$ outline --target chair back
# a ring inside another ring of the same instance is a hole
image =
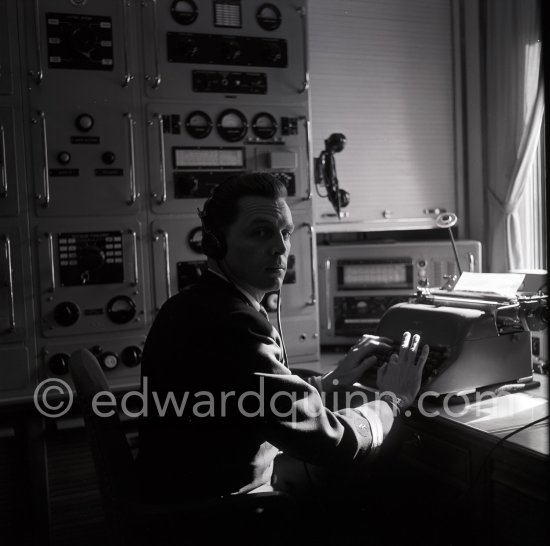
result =
[[[134,462],[116,407],[99,406],[99,413],[95,404],[96,395],[103,394],[99,398],[100,403],[113,398],[100,364],[94,355],[88,349],[79,349],[71,354],[69,364],[70,373],[73,380],[77,396],[88,434],[105,514],[111,532],[115,532],[119,535],[120,543],[124,543],[126,533],[124,529],[125,514],[123,508],[127,501],[137,501],[137,480]]]

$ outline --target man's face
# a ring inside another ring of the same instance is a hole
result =
[[[294,228],[290,209],[283,198],[276,199],[254,196],[244,196],[239,201],[239,213],[236,221],[230,225],[226,234],[227,252],[223,264],[236,283],[261,300],[266,292],[277,290],[281,287],[285,275],[290,247],[290,236]]]

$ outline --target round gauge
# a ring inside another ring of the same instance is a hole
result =
[[[202,111],[197,110],[190,113],[187,117],[185,123],[186,129],[190,136],[199,139],[204,138],[210,134],[213,124],[209,115]]]
[[[240,140],[246,135],[248,128],[248,123],[244,115],[239,110],[233,109],[227,109],[220,114],[217,121],[217,128],[220,135],[225,141],[234,142]]]
[[[136,304],[130,297],[123,295],[119,296],[116,296],[109,301],[107,305],[107,315],[110,320],[117,324],[124,324],[129,322],[136,316]]]
[[[256,115],[253,119],[252,124],[252,130],[255,135],[259,138],[264,139],[268,139],[273,137],[277,131],[278,125],[274,117],[270,114],[266,112],[261,112]]]
[[[281,21],[281,13],[278,7],[270,3],[266,3],[261,5],[258,9],[256,13],[256,19],[260,27],[267,31],[271,31],[275,30],[280,27]]]
[[[174,0],[171,6],[170,11],[173,18],[176,22],[182,25],[188,25],[194,22],[198,15],[198,10],[196,5],[193,0]]]

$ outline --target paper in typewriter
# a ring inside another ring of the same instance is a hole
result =
[[[517,273],[481,273],[463,272],[454,287],[452,291],[461,292],[471,292],[481,296],[485,294],[502,296],[508,298],[512,298],[516,297],[518,291],[524,280],[525,275]]]

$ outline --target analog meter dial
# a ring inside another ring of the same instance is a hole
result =
[[[266,3],[259,7],[256,13],[256,19],[260,27],[268,31],[272,31],[277,29],[281,24],[281,13],[278,7],[271,3]]]
[[[197,110],[190,113],[187,117],[185,123],[186,129],[190,136],[199,139],[207,137],[211,132],[213,124],[209,115],[202,111]]]
[[[220,135],[223,139],[229,142],[234,142],[243,139],[247,132],[248,128],[248,123],[243,113],[235,109],[227,109],[220,114],[217,121],[217,128]]]
[[[136,303],[129,297],[121,294],[120,296],[116,296],[109,301],[107,305],[107,317],[113,322],[117,324],[125,324],[131,321],[136,316]]]
[[[273,137],[277,131],[278,125],[274,117],[270,114],[266,112],[261,112],[256,115],[253,119],[252,124],[252,131],[258,138],[263,139],[269,139]]]
[[[171,6],[170,11],[173,18],[176,22],[182,25],[188,25],[194,22],[198,15],[198,10],[196,5],[193,0],[174,0]]]

